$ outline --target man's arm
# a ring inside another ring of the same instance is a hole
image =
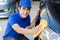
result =
[[[33,20],[30,26],[26,27],[30,29],[35,25],[35,24],[38,18],[41,11],[40,8],[37,10],[37,14]]]
[[[14,24],[12,27],[17,33],[22,34],[37,34],[41,28],[41,25],[39,25],[33,29],[28,29],[20,27],[18,24]]]
[[[33,34],[34,33],[32,29],[28,29],[20,27],[18,24],[14,24],[12,27],[17,33],[22,34]]]

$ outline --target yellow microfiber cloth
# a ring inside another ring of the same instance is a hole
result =
[[[45,28],[46,28],[48,23],[47,24],[47,20],[43,19],[42,18],[40,22],[41,28],[40,27],[41,30],[36,34],[34,34],[34,38],[35,38],[40,35]]]

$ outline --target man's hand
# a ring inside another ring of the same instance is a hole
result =
[[[34,30],[34,38],[38,36],[47,26],[47,21],[45,20],[41,20],[39,26],[38,24]]]
[[[41,30],[42,26],[41,25],[37,25],[34,30],[34,34],[36,34]]]

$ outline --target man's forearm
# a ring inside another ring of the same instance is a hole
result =
[[[22,34],[34,34],[34,30],[32,29],[28,29],[20,27],[18,24],[14,24],[12,27],[17,33]]]
[[[38,9],[37,14],[33,20],[31,24],[28,28],[31,29],[35,24],[40,14],[40,11],[42,10]]]
[[[17,33],[22,34],[37,34],[41,28],[41,25],[39,25],[33,29],[29,29],[20,27],[18,24],[14,24],[12,27]]]

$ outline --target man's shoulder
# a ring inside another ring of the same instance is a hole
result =
[[[14,13],[9,16],[9,18],[13,17],[17,17],[18,16],[18,12],[16,13]]]

